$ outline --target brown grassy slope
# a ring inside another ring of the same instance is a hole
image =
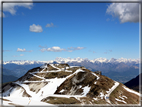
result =
[[[59,70],[53,67],[49,64],[47,64],[47,67],[49,68],[45,69],[49,71],[54,70]]]
[[[32,91],[38,93],[41,89],[43,87],[49,83],[47,82],[31,82],[33,83],[28,83],[28,84],[30,91]]]
[[[39,71],[43,70],[43,68],[37,67],[35,68],[34,68],[28,71],[24,76],[20,77],[17,81],[24,81],[29,79],[33,77],[33,78],[35,77],[31,74],[29,74],[37,71],[41,72]]]
[[[55,94],[61,94],[66,95],[64,94],[69,94],[72,88],[75,87],[73,88],[77,91],[73,94],[75,95],[79,95],[82,94],[83,90],[84,89],[81,89],[86,86],[92,87],[91,88],[88,94],[87,95],[87,96],[93,98],[91,97],[95,97],[99,95],[101,91],[102,92],[103,90],[104,94],[110,89],[108,88],[110,88],[114,85],[114,81],[107,77],[102,75],[100,75],[100,79],[98,80],[97,81],[97,77],[92,74],[93,72],[89,70],[86,69],[85,71],[87,72],[80,72],[74,75],[73,75],[69,78],[57,88],[57,92],[56,90]],[[79,81],[81,82],[79,82],[74,84],[73,81],[75,79],[77,79]],[[81,80],[84,75],[84,80],[80,81]],[[64,92],[60,92],[63,88]],[[95,80],[97,83],[98,84],[94,84]],[[79,88],[80,86],[81,88]]]
[[[69,68],[66,70],[70,70],[74,73],[76,70],[80,68],[81,67],[73,67]]]
[[[59,68],[70,67],[69,65],[65,63],[66,64],[57,64],[59,65],[55,64],[53,65]]]
[[[122,102],[120,102],[115,100],[115,98],[122,100],[119,96],[122,96],[120,97],[124,96],[128,97],[126,98],[123,97],[124,99],[125,102],[127,102],[127,104],[138,104],[139,102],[139,96],[138,96],[134,94],[129,92],[122,87],[123,86],[124,86],[121,82],[120,85],[111,93],[110,97],[110,101],[115,104],[117,103],[120,104],[126,104]]]
[[[43,99],[40,101],[52,104],[80,104],[80,101],[79,101],[73,97],[68,98],[62,97],[48,97]]]

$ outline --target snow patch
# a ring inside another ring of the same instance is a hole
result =
[[[73,72],[70,70],[65,70],[65,72]]]
[[[70,68],[79,67],[81,66],[70,66]]]
[[[92,73],[92,74],[97,77],[97,81],[100,77],[94,73]]]
[[[112,91],[119,85],[119,83],[115,81],[115,84],[108,90],[110,91],[105,91],[109,94],[105,94],[109,96]]]
[[[142,96],[141,94],[135,91],[130,89],[125,86],[122,87],[126,90],[139,96]]]
[[[88,92],[89,92],[91,87],[87,86],[83,88],[83,96],[86,96]]]
[[[109,97],[113,90],[115,90],[115,89],[119,84],[120,83],[115,81],[115,84],[108,90],[110,91],[106,91],[107,93],[106,95],[105,93],[105,98],[106,102],[111,103],[109,99]]]
[[[86,72],[84,71],[83,70],[79,68],[80,69],[77,69],[75,73],[82,72]]]
[[[79,89],[80,88],[83,86],[79,85]]]
[[[115,98],[116,101],[122,102],[126,104],[126,102],[122,100]]]
[[[120,96],[118,97],[121,98],[123,101],[124,99],[124,98]]]
[[[61,93],[65,91],[63,88],[60,92],[61,92]]]
[[[98,100],[98,98],[93,98],[94,100]]]
[[[29,73],[36,77],[44,80],[45,78],[39,76],[32,73]]]
[[[127,100],[127,97],[123,95],[122,97],[126,98]]]
[[[44,64],[39,68],[47,68],[47,63],[46,63]]]
[[[57,68],[56,66],[53,65],[55,64],[49,64],[54,68],[55,68],[59,70],[61,68]]]
[[[102,100],[104,96],[104,93],[102,92],[100,92],[100,96],[98,97],[101,97]]]

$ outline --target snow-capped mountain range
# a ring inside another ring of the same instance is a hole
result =
[[[59,57],[55,58],[55,60],[45,61],[38,61],[24,60],[16,60],[8,61],[4,61],[3,64],[7,64],[12,63],[20,65],[27,64],[36,64],[51,63],[55,62],[60,63],[67,63],[76,62],[80,63],[84,61],[95,63],[122,63],[120,62],[127,63],[132,63],[139,64],[140,62],[139,61],[141,60],[137,59],[133,59],[119,58],[120,59],[111,58],[110,60],[105,58],[98,58],[91,60],[90,60],[86,58],[79,58],[81,57],[75,58],[64,58]]]
[[[23,76],[28,70],[33,68],[36,67],[40,66],[45,63],[50,63],[48,64],[55,63],[53,64],[60,63],[66,63],[70,65],[71,66],[83,66],[92,71],[98,71],[96,70],[102,71],[103,75],[109,76],[108,77],[120,82],[124,83],[130,80],[139,74],[139,68],[140,60],[138,59],[128,59],[124,58],[116,59],[112,58],[109,60],[105,58],[99,58],[92,60],[90,60],[86,58],[68,58],[64,58],[58,57],[54,60],[46,61],[37,61],[21,60],[17,60],[7,61],[3,62],[3,69],[5,68],[6,69],[12,71],[8,73],[4,70],[3,70],[3,74],[5,75],[10,74],[14,76],[19,77]]]

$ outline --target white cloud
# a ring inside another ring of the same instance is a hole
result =
[[[55,26],[52,22],[51,24],[47,24],[46,27],[55,27]]]
[[[43,49],[39,50],[43,52],[46,51],[46,48],[42,48]]]
[[[54,47],[48,48],[47,47],[46,51],[59,52],[66,50],[64,49],[59,48],[61,47],[55,46]]]
[[[34,3],[26,3],[26,1],[33,1],[31,0],[21,0],[19,0],[24,2],[22,3],[17,3],[19,2],[15,3],[3,3],[3,11],[5,12],[9,12],[13,15],[15,15],[17,10],[17,7],[24,7],[30,9],[32,8],[33,4]],[[0,0],[0,2],[5,1],[20,1],[18,0]],[[0,6],[0,12],[1,10],[1,4]],[[2,15],[5,16],[5,14]]]
[[[86,47],[76,47],[75,50],[81,50],[85,48]]]
[[[118,17],[121,23],[130,22],[139,22],[139,3],[113,3],[109,5],[106,12],[108,14],[110,14],[114,17]]]
[[[25,52],[27,50],[25,48],[23,49],[18,48],[17,51],[20,52]]]
[[[36,25],[34,24],[32,25],[31,25],[29,30],[32,32],[42,32],[43,30],[41,26],[40,25]]]
[[[22,49],[19,48],[18,47],[17,52],[32,52],[32,50],[26,51],[25,47],[24,49]]]

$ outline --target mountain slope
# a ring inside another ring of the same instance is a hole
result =
[[[14,75],[12,76],[16,75],[13,71],[6,68],[3,68],[3,70],[2,74],[5,75]]]
[[[140,84],[139,84],[140,76],[142,77],[142,73],[136,77],[125,83],[126,86],[139,92],[139,86],[140,85],[142,86],[142,82],[141,80],[141,84]]]
[[[4,75],[3,73],[2,78],[3,76],[3,81],[1,82],[5,83],[13,81],[16,81],[18,78],[12,75]]]
[[[67,64],[45,64],[40,67],[37,67],[30,70],[23,76],[16,81],[11,83],[5,84],[2,89],[3,95],[4,104],[8,106],[10,101],[16,105],[19,105],[19,103],[17,99],[25,99],[23,105],[26,104],[32,105],[35,103],[27,103],[30,102],[34,102],[45,105],[53,104],[107,104],[138,104],[139,102],[139,98],[140,94],[134,91],[129,89],[125,86],[124,85],[105,76],[98,74],[97,72],[95,73],[89,70],[84,67],[76,66],[70,66]],[[124,98],[120,97],[125,97],[125,100]]]

